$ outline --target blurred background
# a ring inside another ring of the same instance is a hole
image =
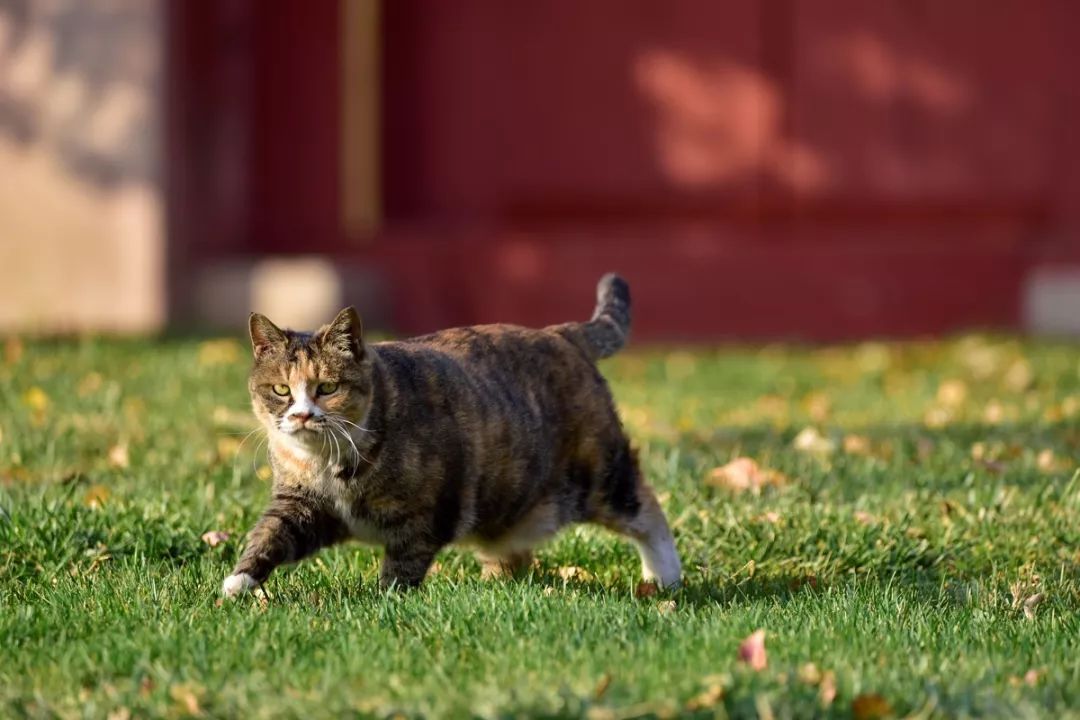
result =
[[[638,341],[817,340],[930,335],[975,328],[1059,334],[1080,334],[1080,90],[1080,4],[1066,0],[388,0],[0,0],[0,330],[150,332],[168,328],[239,331],[252,308],[293,326],[316,326],[346,302],[358,305],[369,326],[405,334],[459,324],[503,320],[536,325],[588,316],[596,277],[617,268],[634,286]]]

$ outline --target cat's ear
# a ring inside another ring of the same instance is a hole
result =
[[[328,326],[321,332],[321,341],[324,346],[352,356],[357,361],[363,358],[365,352],[362,337],[362,325],[360,317],[355,308],[350,306],[342,310]]]
[[[287,338],[284,332],[263,315],[256,313],[251,313],[249,320],[249,329],[254,357],[259,358],[276,347],[283,347],[287,342]]]

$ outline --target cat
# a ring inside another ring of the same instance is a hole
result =
[[[229,597],[258,587],[277,566],[299,560],[325,547],[351,538],[385,547],[379,582],[386,588],[406,588],[421,584],[440,549],[450,544],[473,548],[487,577],[511,575],[532,565],[532,549],[571,523],[594,522],[627,536],[639,548],[644,578],[668,589],[680,584],[681,565],[667,521],[651,487],[644,480],[596,361],[614,354],[626,343],[630,327],[630,289],[623,279],[611,273],[600,279],[593,319],[534,329],[502,324],[457,328],[403,341],[366,343],[356,309],[344,308],[330,324],[311,334],[280,329],[263,315],[251,314],[249,324],[254,360],[248,385],[255,415],[267,431],[273,480],[271,503],[249,533],[245,550],[221,589]]]

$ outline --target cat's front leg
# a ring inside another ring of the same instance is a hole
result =
[[[343,523],[317,499],[306,495],[286,491],[275,493],[268,508],[249,533],[246,547],[232,573],[223,581],[222,592],[227,598],[257,588],[278,565],[299,560],[326,546],[339,541],[346,536],[347,531]]]
[[[432,564],[440,546],[425,540],[414,540],[410,541],[396,541],[387,545],[380,573],[380,586],[385,589],[404,589],[416,587],[421,584]]]

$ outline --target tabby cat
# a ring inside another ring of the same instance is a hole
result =
[[[593,319],[536,330],[501,324],[452,329],[400,342],[364,343],[359,316],[352,307],[341,311],[332,323],[311,334],[280,329],[258,313],[249,317],[254,363],[248,384],[255,414],[267,430],[274,479],[269,507],[251,530],[244,553],[222,586],[227,597],[259,586],[277,566],[299,560],[325,547],[351,538],[385,547],[380,583],[386,588],[420,585],[440,548],[453,543],[473,548],[488,576],[511,574],[532,564],[532,549],[572,522],[594,522],[627,536],[639,549],[645,578],[667,588],[679,584],[682,569],[669,527],[652,489],[644,482],[596,360],[612,355],[625,344],[630,327],[630,297],[627,282],[609,273],[599,282]]]

